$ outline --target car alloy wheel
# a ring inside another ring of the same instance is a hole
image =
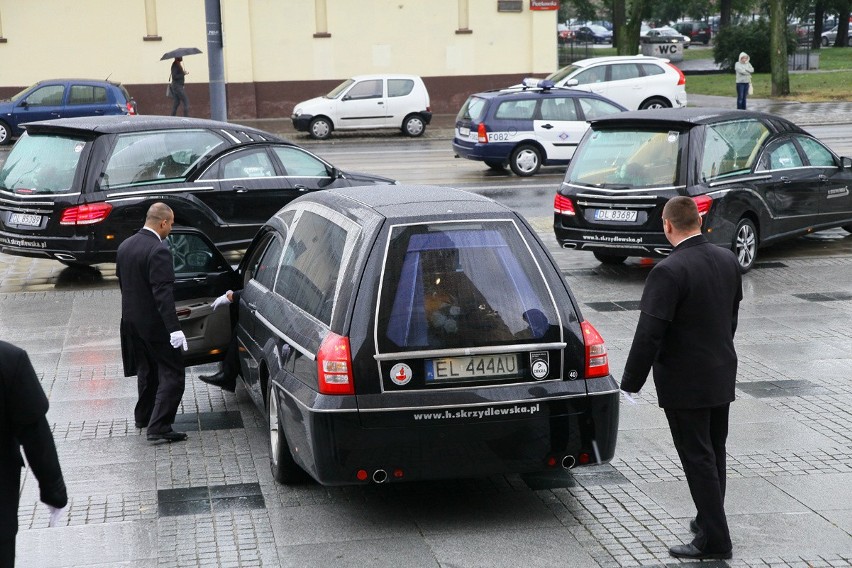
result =
[[[663,99],[656,97],[654,97],[642,103],[638,110],[652,109],[670,108],[670,105]]]
[[[513,150],[510,160],[510,167],[515,174],[522,177],[528,177],[534,175],[539,170],[541,163],[541,156],[539,150],[530,145],[522,145]]]
[[[755,227],[752,221],[747,218],[743,218],[738,223],[735,234],[734,247],[734,251],[736,255],[742,271],[747,272],[753,265],[756,257],[757,241],[757,235]]]
[[[407,135],[411,137],[419,137],[425,132],[425,124],[422,118],[418,115],[410,115],[404,121],[402,130]]]
[[[331,135],[332,128],[330,123],[327,119],[320,117],[312,120],[309,127],[310,135],[314,138],[322,140],[327,138]]]
[[[280,483],[287,484],[299,481],[304,478],[304,472],[295,462],[289,449],[280,419],[281,415],[277,395],[271,381],[267,390],[267,400],[269,435],[270,466],[274,479]]]
[[[11,132],[8,126],[4,121],[0,121],[0,145],[8,144],[11,140]]]

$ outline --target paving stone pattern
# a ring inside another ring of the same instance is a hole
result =
[[[27,348],[52,403],[49,414],[70,494],[70,505],[58,528],[47,529],[47,513],[30,472],[25,473],[19,514],[18,567],[116,567],[441,566],[684,566],[668,554],[668,546],[689,540],[688,523],[694,512],[662,411],[657,406],[651,379],[633,404],[623,398],[619,445],[613,463],[571,471],[410,484],[326,488],[310,482],[289,487],[275,484],[268,469],[266,425],[242,387],[234,394],[207,387],[196,378],[215,369],[211,366],[190,369],[176,428],[189,432],[188,442],[151,447],[132,421],[136,379],[122,377],[118,334],[119,294],[109,265],[99,275],[71,276],[57,263],[0,256],[0,336]],[[728,462],[728,513],[735,547],[733,560],[700,564],[706,567],[852,566],[852,279],[852,258],[820,257],[761,263],[744,278],[745,295],[736,342],[740,357],[738,400],[732,407]],[[571,253],[551,247],[585,314],[607,340],[613,373],[618,377],[629,350],[648,264],[576,267]]]

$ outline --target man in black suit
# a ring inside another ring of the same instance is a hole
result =
[[[621,390],[634,394],[641,389],[652,366],[659,404],[664,409],[697,512],[689,528],[696,533],[692,543],[670,547],[671,556],[694,559],[727,559],[732,557],[732,546],[724,509],[725,485],[725,444],[728,431],[729,404],[734,400],[737,363],[734,340],[742,292],[740,268],[734,253],[709,243],[701,233],[701,220],[695,203],[691,198],[680,196],[668,201],[662,213],[665,235],[674,247],[672,253],[654,267],[648,275],[640,304],[641,313],[622,379]]]
[[[25,351],[11,344],[0,341],[0,568],[13,568],[15,561],[15,543],[18,526],[17,518],[18,512],[21,471],[24,464],[19,450],[23,447],[29,466],[38,482],[40,490],[40,500],[49,506],[52,517],[67,504],[67,493],[50,427],[47,420],[48,401]]]
[[[183,441],[187,438],[186,433],[173,431],[172,427],[185,387],[185,368],[179,348],[187,349],[187,343],[176,314],[173,287],[175,279],[171,252],[163,241],[170,233],[174,220],[173,210],[163,203],[155,203],[149,207],[143,228],[120,244],[117,252],[116,269],[122,296],[121,334],[131,347],[137,370],[138,401],[134,413],[137,428],[147,427],[147,439],[155,443]]]

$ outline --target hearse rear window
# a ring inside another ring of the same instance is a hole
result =
[[[517,227],[510,220],[397,226],[392,229],[387,255],[377,317],[379,352],[391,352],[470,347],[536,342],[554,342],[562,340],[557,311],[542,275]]]
[[[0,172],[0,188],[21,194],[59,194],[71,192],[76,171],[87,142],[83,139],[69,136],[49,135],[30,135],[25,133],[13,148]]]

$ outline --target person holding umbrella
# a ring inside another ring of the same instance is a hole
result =
[[[185,83],[185,77],[188,73],[183,67],[182,63],[183,57],[176,57],[171,65],[170,78],[171,94],[173,101],[171,115],[175,116],[180,105],[183,104],[183,112],[184,116],[189,116],[189,101],[184,89]]]
[[[201,50],[194,48],[179,48],[166,53],[161,57],[161,61],[168,59],[174,59],[171,66],[170,75],[169,96],[173,98],[173,103],[171,115],[175,116],[180,105],[183,104],[183,112],[184,116],[189,116],[189,101],[184,89],[185,83],[185,77],[188,73],[184,68],[182,64],[184,54],[188,55],[201,53]]]

